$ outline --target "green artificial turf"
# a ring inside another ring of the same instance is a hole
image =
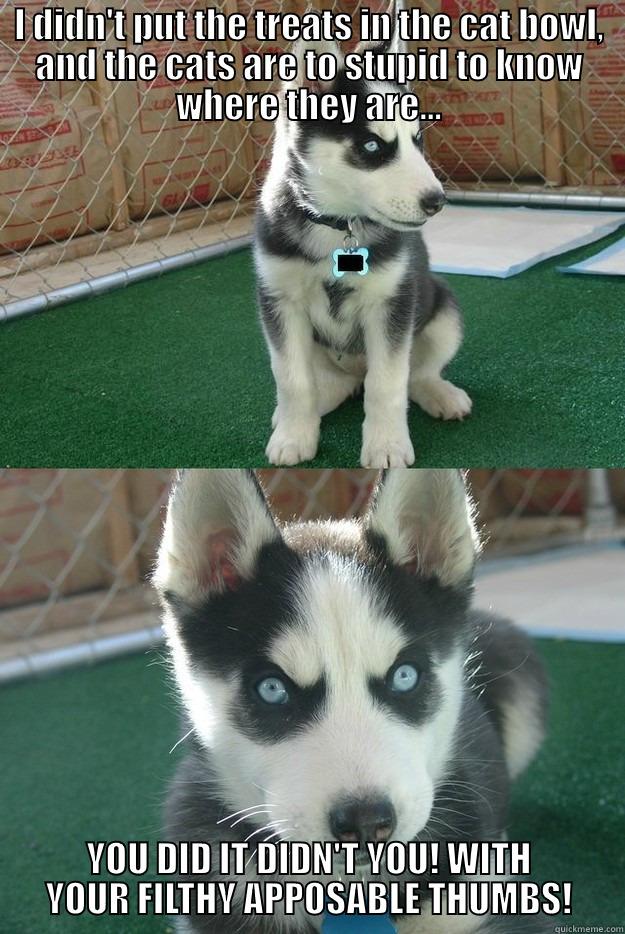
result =
[[[0,748],[3,757],[0,778],[0,929],[7,934],[70,934],[95,931],[111,934],[171,930],[166,919],[49,916],[44,880],[87,880],[90,872],[84,840],[157,840],[165,782],[185,749],[168,754],[177,737],[177,715],[163,666],[152,664],[148,654],[7,687],[0,692]],[[604,926],[622,924],[625,919],[625,872],[623,776],[625,772],[625,646],[544,640],[538,644],[551,673],[553,700],[549,738],[540,755],[515,790],[509,839],[532,840],[533,875],[537,880],[573,881],[573,913],[565,923]]]
[[[8,322],[2,329],[3,404],[0,463],[11,466],[262,466],[270,428],[275,391],[256,315],[252,258],[247,250],[25,319]],[[449,275],[466,314],[466,342],[448,372],[474,399],[474,414],[464,423],[441,423],[410,406],[410,426],[419,466],[510,466],[545,467],[622,465],[625,430],[625,385],[622,356],[625,345],[625,286],[619,278],[563,275],[554,267],[589,255],[618,238],[617,234],[599,243],[543,263],[509,280]],[[363,400],[354,398],[323,420],[320,447],[313,466],[350,467],[359,463]]]

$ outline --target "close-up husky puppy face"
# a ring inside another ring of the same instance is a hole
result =
[[[365,518],[355,521],[278,525],[253,474],[245,471],[192,470],[181,475],[171,498],[155,579],[166,607],[166,629],[180,692],[197,738],[210,752],[210,764],[227,807],[269,825],[273,838],[347,841],[410,840],[425,827],[431,812],[435,790],[452,749],[464,685],[465,623],[476,544],[470,506],[459,472],[396,469],[381,478]]]
[[[284,87],[286,91],[305,87],[314,94],[354,95],[357,102],[353,123],[341,123],[339,119],[290,121],[283,115],[279,123],[273,161],[281,167],[275,179],[290,178],[301,205],[317,214],[344,217],[366,217],[392,229],[405,230],[421,226],[445,204],[443,187],[424,158],[423,135],[419,122],[400,119],[377,121],[366,121],[366,96],[372,93],[405,94],[408,87],[393,82],[348,80],[342,66],[333,82],[311,84],[305,79],[304,52],[309,51],[331,53],[342,65],[342,54],[337,43],[297,44],[298,79]],[[375,53],[396,53],[397,46],[367,44],[367,49]],[[365,51],[362,43],[355,52]]]

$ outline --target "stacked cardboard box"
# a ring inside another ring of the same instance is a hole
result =
[[[34,244],[56,242],[109,226],[113,204],[111,168],[113,157],[106,145],[100,111],[92,87],[85,82],[38,82],[34,72],[35,58],[40,52],[69,50],[69,44],[46,44],[32,40],[23,43],[15,41],[13,8],[7,3],[0,11],[0,252],[20,251]],[[26,9],[28,18],[41,9],[40,0],[24,0],[19,5]],[[57,6],[73,10],[76,5],[72,0],[59,0]],[[70,43],[73,51],[83,51],[87,43]]]
[[[70,44],[15,42],[12,5],[4,5],[0,19],[0,252],[24,251],[37,244],[57,242],[112,226],[119,229],[133,220],[222,200],[252,197],[267,167],[273,124],[265,122],[180,123],[174,94],[204,90],[203,82],[173,84],[161,77],[152,82],[107,82],[100,71],[96,82],[40,82],[34,76],[35,54],[70,50]],[[581,82],[496,81],[493,72],[482,83],[459,82],[453,68],[449,82],[425,84],[418,88],[424,112],[442,112],[443,120],[426,131],[428,156],[447,178],[454,182],[545,181],[554,185],[615,186],[625,182],[625,1],[596,4],[604,43],[566,43],[566,50],[585,52],[584,76]],[[304,11],[303,0],[223,0],[221,10],[249,15],[257,8],[285,12]],[[190,13],[204,4],[194,0],[124,0],[126,12],[185,9]],[[182,42],[149,42],[128,51],[153,52],[160,61],[170,51],[202,51],[209,46],[190,40]],[[589,4],[584,0],[534,0],[536,12],[583,12]],[[420,8],[429,13],[444,12],[456,20],[466,7],[460,0],[423,0]],[[232,48],[239,65],[245,51],[279,52],[284,43],[260,43],[252,38]],[[507,44],[509,51],[555,51],[552,43]],[[471,43],[467,50],[484,52],[492,62],[498,42]],[[515,13],[523,0],[504,0],[496,6]],[[42,8],[38,0],[22,0],[29,15]],[[358,5],[352,0],[340,0],[340,8],[353,14]],[[267,82],[252,82],[247,89],[257,92],[271,88]],[[236,82],[214,86],[223,93],[240,89]],[[86,10],[101,10],[100,0],[87,0]],[[59,0],[58,6],[74,10],[74,0]],[[379,11],[387,5],[376,0],[368,8]],[[450,43],[451,60],[460,40]],[[71,43],[72,51],[81,51],[86,45]],[[319,7],[332,6],[332,0],[319,0]]]
[[[115,97],[121,139],[130,215],[134,219],[165,211],[172,213],[183,207],[195,207],[221,199],[242,197],[248,187],[253,166],[252,146],[242,122],[210,122],[186,123],[179,120],[175,99],[176,93],[201,93],[206,85],[202,82],[170,82],[161,74],[155,81],[119,82]],[[226,43],[211,44],[188,39],[183,41],[147,41],[137,48],[128,42],[128,51],[135,54],[152,52],[160,63],[170,52],[201,53],[211,48],[224,52],[230,50]],[[189,24],[195,9],[206,9],[206,4],[192,0],[129,0],[126,7],[129,15],[136,12],[173,12],[180,9],[186,10]],[[236,82],[215,82],[212,89],[223,94],[241,89]],[[227,1],[223,12],[234,12],[237,8]]]
[[[625,1],[591,4],[583,0],[565,0],[557,5],[560,10],[566,12],[583,12],[590,6],[596,7],[600,29],[604,34],[604,42],[568,42],[568,51],[584,52],[584,76],[579,86],[561,82],[558,88],[559,110],[563,133],[563,158],[566,184],[585,186],[625,185]]]
[[[449,83],[427,83],[422,92],[422,111],[443,113],[443,121],[427,130],[426,141],[429,156],[450,180],[462,182],[544,180],[555,185],[614,186],[625,182],[625,2],[590,4],[583,0],[535,0],[502,0],[495,9],[510,11],[515,24],[520,6],[537,13],[581,13],[596,6],[600,30],[605,34],[605,42],[506,42],[506,51],[538,54],[559,51],[584,53],[584,68],[581,82],[497,81],[493,67],[496,48],[505,44],[495,41],[462,45],[454,29],[455,40],[448,46],[452,54],[458,47],[488,55],[490,75],[480,83],[459,81],[453,68]],[[467,7],[459,0],[424,0],[420,7],[429,13],[447,13],[455,23]]]

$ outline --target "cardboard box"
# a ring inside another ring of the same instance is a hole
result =
[[[564,139],[564,158],[567,184],[585,186],[609,186],[625,184],[625,2],[588,3],[583,0],[566,0],[557,5],[560,12],[583,12],[591,6],[597,10],[599,26],[605,37],[603,43],[598,45],[594,42],[566,42],[567,51],[584,52],[584,67],[582,81],[578,84],[562,82],[558,85],[559,107]]]
[[[268,494],[272,509],[281,522],[299,518],[310,519],[343,518],[352,509],[355,503],[362,500],[363,487],[370,493],[376,475],[375,471],[358,469],[354,470],[282,469],[260,469],[258,474]]]
[[[497,81],[495,75],[496,48],[505,43],[475,41],[466,44],[458,35],[458,21],[466,6],[456,0],[425,0],[420,9],[432,15],[440,13],[449,15],[454,25],[453,39],[443,45],[449,52],[449,80],[416,85],[415,90],[420,96],[420,110],[425,113],[442,113],[442,120],[426,128],[424,138],[428,157],[445,176],[454,181],[469,182],[536,178],[545,175],[542,101],[540,82]],[[488,78],[478,83],[458,80],[454,54],[458,49],[485,54],[489,64]],[[532,6],[519,0],[508,0],[497,4],[497,10],[509,10],[515,23],[518,6]],[[504,46],[509,51],[536,51],[536,43],[508,41]],[[409,51],[416,52],[420,47],[432,50],[441,48],[437,42],[414,42],[409,44]]]
[[[131,518],[135,536],[139,543],[138,557],[140,573],[143,579],[148,579],[154,570],[164,519],[170,485],[175,471],[163,470],[128,470],[126,474],[128,487],[128,496]]]
[[[111,584],[112,575],[107,565],[109,558],[106,511],[94,522],[104,498],[95,483],[105,483],[110,471],[63,471],[36,469],[23,470],[16,469],[5,472],[0,482],[0,608],[44,600],[53,593],[63,595],[89,591]]]
[[[0,252],[20,251],[37,244],[56,242],[104,228],[110,223],[113,202],[111,167],[113,156],[106,146],[93,87],[89,82],[39,82],[34,75],[35,58],[39,53],[67,51],[69,44],[15,41],[13,9],[7,4],[0,13]],[[23,0],[29,15],[42,8],[39,0]],[[55,5],[74,10],[75,2],[64,0]],[[72,51],[82,51],[87,44],[71,43]]]
[[[181,122],[178,117],[175,98],[176,93],[200,93],[211,84],[203,82],[171,82],[161,75],[152,82],[118,82],[115,99],[121,137],[130,216],[135,219],[162,212],[175,213],[183,207],[196,207],[229,197],[236,198],[249,192],[253,166],[252,144],[244,122]],[[224,52],[230,49],[226,43],[204,43],[191,39],[175,42],[146,42],[136,47],[128,42],[128,51],[135,53],[150,52],[161,62],[169,52],[202,52],[210,48]],[[196,0],[131,0],[127,5],[128,12],[172,12],[183,7],[189,16],[197,9],[205,9],[206,5]],[[213,83],[212,88],[224,95],[241,89],[237,81]]]

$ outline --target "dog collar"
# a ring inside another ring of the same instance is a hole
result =
[[[347,234],[351,229],[351,224],[353,218],[317,214],[305,208],[302,208],[306,218],[312,223],[323,225]]]
[[[344,247],[333,251],[331,255],[332,263],[332,272],[335,278],[340,279],[347,273],[356,273],[361,276],[366,275],[369,270],[368,260],[369,252],[367,248],[359,246],[358,240],[353,231],[353,223],[356,218],[352,217],[341,217],[315,214],[307,208],[302,208],[306,218],[313,223],[323,225],[344,233]]]
[[[396,934],[397,929],[389,915],[334,915],[324,914],[321,930],[322,934]]]

